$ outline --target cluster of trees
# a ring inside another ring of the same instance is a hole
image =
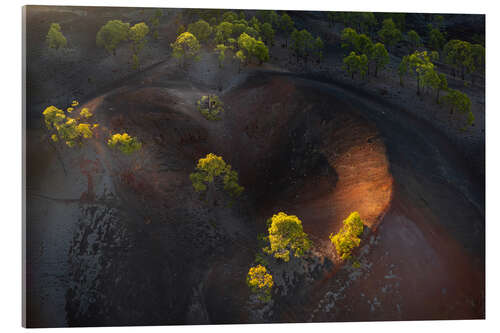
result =
[[[78,101],[73,101],[70,107],[66,108],[66,112],[52,105],[46,108],[43,112],[44,119],[46,127],[49,131],[50,136],[53,142],[62,142],[69,147],[73,147],[77,145],[81,146],[85,140],[93,137],[93,130],[97,128],[99,124],[91,124],[85,121],[94,115],[86,108],[83,108],[78,115],[74,117],[70,117],[70,115],[78,104]]]
[[[449,89],[446,75],[437,71],[432,61],[438,57],[435,52],[428,53],[427,51],[415,51],[414,53],[404,56],[399,66],[400,83],[403,84],[403,77],[408,73],[416,78],[417,82],[417,94],[420,94],[422,89],[430,88],[436,92],[436,103],[442,102],[450,106],[450,115],[456,110],[467,117],[467,124],[472,126],[474,123],[474,116],[471,110],[471,103],[469,97],[464,93],[454,89]],[[441,90],[447,92],[447,95],[440,97]]]
[[[296,57],[297,63],[301,58],[307,66],[308,59],[312,56],[316,59],[317,62],[321,62],[323,55],[322,51],[324,47],[324,44],[321,38],[318,35],[315,39],[311,33],[304,29],[300,30],[294,29],[291,34],[291,50]]]
[[[465,80],[465,74],[467,73],[484,72],[485,56],[485,48],[480,44],[473,44],[466,41],[458,40],[449,40],[444,46],[443,51],[443,58],[444,62],[452,66],[453,70],[453,76],[460,74],[462,80]]]
[[[254,61],[261,64],[270,60],[269,50],[274,45],[276,33],[281,33],[285,38],[284,47],[288,47],[288,40],[292,38],[292,47],[290,51],[295,55],[298,63],[301,58],[306,64],[309,58],[315,57],[319,63],[322,57],[323,42],[319,36],[315,38],[306,30],[298,31],[292,19],[287,13],[283,13],[281,16],[274,11],[258,11],[256,15],[247,20],[244,12],[236,13],[232,11],[200,10],[190,11],[189,17],[198,17],[198,20],[188,24],[186,32],[184,25],[180,26],[179,35],[176,42],[171,45],[174,51],[174,57],[183,58],[198,54],[202,45],[206,45],[218,54],[219,66],[222,67],[229,54],[238,61],[241,70],[241,65],[245,66]],[[190,45],[181,46],[189,41]]]
[[[66,47],[67,43],[67,40],[63,34],[61,30],[60,24],[56,23],[51,23],[49,30],[46,36],[46,41],[49,47],[50,48],[57,49]]]
[[[263,235],[258,238],[265,243],[261,249],[264,254],[272,255],[272,257],[289,263],[291,255],[298,257],[302,257],[313,246],[307,234],[303,231],[302,222],[296,215],[289,215],[283,212],[277,213],[267,220],[268,236]],[[257,253],[255,263],[250,269],[247,275],[247,283],[253,293],[257,294],[261,301],[266,302],[270,300],[273,283],[271,274],[266,266],[268,264],[267,260],[262,257],[260,253]]]
[[[46,127],[49,132],[50,137],[53,142],[62,143],[69,147],[82,146],[85,141],[95,136],[95,132],[100,125],[96,123],[90,123],[87,121],[93,117],[93,115],[88,108],[82,108],[79,112],[75,111],[79,104],[75,99],[65,111],[52,105],[46,108],[42,113]],[[137,138],[129,136],[126,132],[122,134],[111,134],[110,138],[107,145],[112,148],[117,148],[126,155],[131,154],[141,149],[142,145]],[[75,113],[75,116],[69,116]]]
[[[332,233],[329,237],[332,243],[335,247],[337,253],[343,261],[344,260],[351,258],[351,255],[354,248],[358,247],[361,241],[359,237],[362,233],[364,228],[364,224],[358,212],[353,212],[343,221],[343,225],[337,234]]]
[[[111,54],[116,55],[116,48],[120,43],[129,41],[131,42],[130,46],[132,51],[132,64],[135,70],[139,67],[139,53],[143,48],[147,41],[146,37],[149,32],[149,28],[146,23],[142,22],[138,23],[133,26],[120,20],[111,20],[101,27],[96,36],[96,42],[97,46],[105,48]]]
[[[344,64],[344,68],[351,76],[353,79],[355,74],[359,74],[362,78],[369,74],[370,64],[374,67],[374,77],[378,75],[379,70],[383,70],[389,61],[389,54],[383,43],[378,42],[374,44],[370,38],[365,34],[358,34],[353,28],[346,28],[342,30],[341,39],[343,48],[350,52],[343,60]]]
[[[219,97],[216,95],[203,95],[197,102],[197,108],[200,113],[208,120],[219,120],[221,115],[224,111],[223,104]]]

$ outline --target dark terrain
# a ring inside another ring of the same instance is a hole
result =
[[[140,71],[133,71],[127,62],[129,49],[122,47],[114,58],[95,46],[95,33],[110,18],[141,22],[146,15],[138,9],[28,7],[27,18],[27,325],[33,327],[339,321],[447,319],[480,319],[485,317],[484,266],[485,210],[484,185],[484,78],[468,88],[477,125],[464,134],[430,96],[416,97],[412,83],[400,88],[397,76],[389,71],[365,82],[353,81],[341,71],[341,52],[334,42],[327,44],[323,64],[305,70],[289,63],[279,40],[270,53],[277,58],[262,66],[251,65],[239,74],[235,62],[219,70],[216,57],[205,50],[201,60],[182,70],[170,55],[169,43],[175,38],[175,19],[182,10],[169,10],[162,20],[159,40],[147,45]],[[271,264],[276,285],[272,303],[263,308],[252,302],[245,278],[258,250],[257,234],[265,231],[267,219],[279,210],[299,216],[315,247],[305,259],[292,259],[288,266],[273,260]],[[82,147],[56,152],[48,143],[40,112],[50,104],[63,108],[75,98],[92,112],[100,125],[99,136]],[[231,206],[208,207],[193,190],[189,177],[198,159],[209,153],[220,155],[238,171],[244,194]],[[359,211],[367,227],[356,253],[360,267],[340,263],[328,238],[352,211]],[[129,158],[106,147],[107,130],[124,130],[141,139],[144,149]],[[218,93],[226,107],[221,121],[209,122],[196,110],[195,101],[209,93]],[[60,22],[70,47],[69,55],[49,54],[43,40],[50,22]],[[293,13],[298,26],[305,25],[338,39],[339,26],[330,30],[320,13]],[[453,16],[445,18],[453,35],[481,33],[481,19]],[[409,14],[408,26],[425,21],[424,14]],[[394,58],[389,67],[398,65]]]

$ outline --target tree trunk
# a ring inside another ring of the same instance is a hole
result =
[[[374,76],[377,77],[378,71],[378,66],[375,66],[375,71]]]
[[[417,74],[417,95],[420,95],[420,80]]]

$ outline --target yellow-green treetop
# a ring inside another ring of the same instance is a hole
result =
[[[334,245],[338,255],[343,260],[347,259],[351,257],[352,250],[359,245],[361,240],[359,237],[362,234],[364,226],[360,216],[358,212],[354,212],[349,215],[349,217],[343,221],[343,225],[339,232],[335,235],[332,233],[329,237],[331,241]]]
[[[112,148],[116,148],[120,150],[123,154],[129,155],[141,149],[142,145],[136,137],[132,137],[127,133],[117,133],[112,135],[108,142],[108,146]]]
[[[67,41],[64,35],[62,34],[60,25],[57,23],[52,23],[47,34],[46,39],[47,42],[49,47],[52,48],[57,49],[65,47],[67,45]]]
[[[272,275],[268,273],[266,267],[261,265],[257,265],[250,268],[247,275],[247,284],[250,288],[253,293],[257,294],[260,300],[265,302],[270,300],[271,296],[271,291],[274,284],[273,280]]]
[[[189,175],[196,192],[206,192],[209,186],[215,186],[214,182],[218,178],[222,179],[224,190],[234,197],[236,197],[240,195],[244,189],[238,183],[238,175],[236,171],[232,170],[231,166],[224,161],[222,157],[210,153],[204,158],[200,158],[198,161],[195,172]]]
[[[274,215],[268,220],[269,246],[263,249],[264,252],[271,254],[276,258],[281,259],[287,262],[290,260],[290,254],[292,254],[296,257],[301,257],[311,248],[312,244],[307,235],[303,230],[302,223],[298,217],[294,215],[288,215],[284,212],[280,212]]]
[[[196,37],[192,33],[188,32],[184,32],[179,35],[174,43],[171,43],[171,47],[173,51],[173,56],[184,61],[191,58],[195,58],[199,52],[200,48],[200,44]]]

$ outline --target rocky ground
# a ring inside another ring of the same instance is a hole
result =
[[[330,28],[315,16],[298,16],[296,20],[331,38],[322,63],[305,67],[292,63],[279,37],[271,51],[273,59],[263,66],[251,66],[238,73],[237,64],[230,61],[220,70],[215,56],[204,49],[201,60],[183,69],[169,56],[169,43],[174,39],[179,10],[168,10],[162,19],[160,39],[147,45],[140,71],[134,73],[128,65],[129,50],[123,46],[113,58],[95,47],[95,32],[109,19],[119,18],[137,23],[149,14],[141,9],[53,9],[34,7],[28,12],[27,145],[28,326],[77,326],[428,319],[484,318],[484,86],[479,82],[463,89],[472,97],[476,126],[464,133],[430,94],[417,97],[410,78],[404,88],[390,70],[366,81],[353,81],[341,71],[341,50],[334,44],[341,27]],[[276,284],[272,302],[264,306],[251,296],[244,279],[259,250],[257,235],[265,231],[265,220],[278,211],[298,215],[315,245],[308,257],[285,264],[267,257]],[[48,143],[39,114],[48,105],[64,106],[77,97],[101,125],[97,137],[80,149],[55,149]],[[211,152],[222,156],[239,174],[245,193],[231,206],[208,207],[193,190],[189,178],[197,159]],[[360,267],[340,263],[327,236],[340,228],[342,220],[352,211],[359,211],[367,226],[356,258]],[[143,149],[135,157],[124,157],[105,146],[109,130],[123,130],[142,139]],[[209,122],[195,109],[196,100],[209,93],[218,93],[226,107],[221,121]],[[42,40],[51,21],[60,21],[71,48],[65,54],[48,52]],[[463,82],[451,80],[450,85],[462,88]],[[389,67],[398,64],[394,56]]]

